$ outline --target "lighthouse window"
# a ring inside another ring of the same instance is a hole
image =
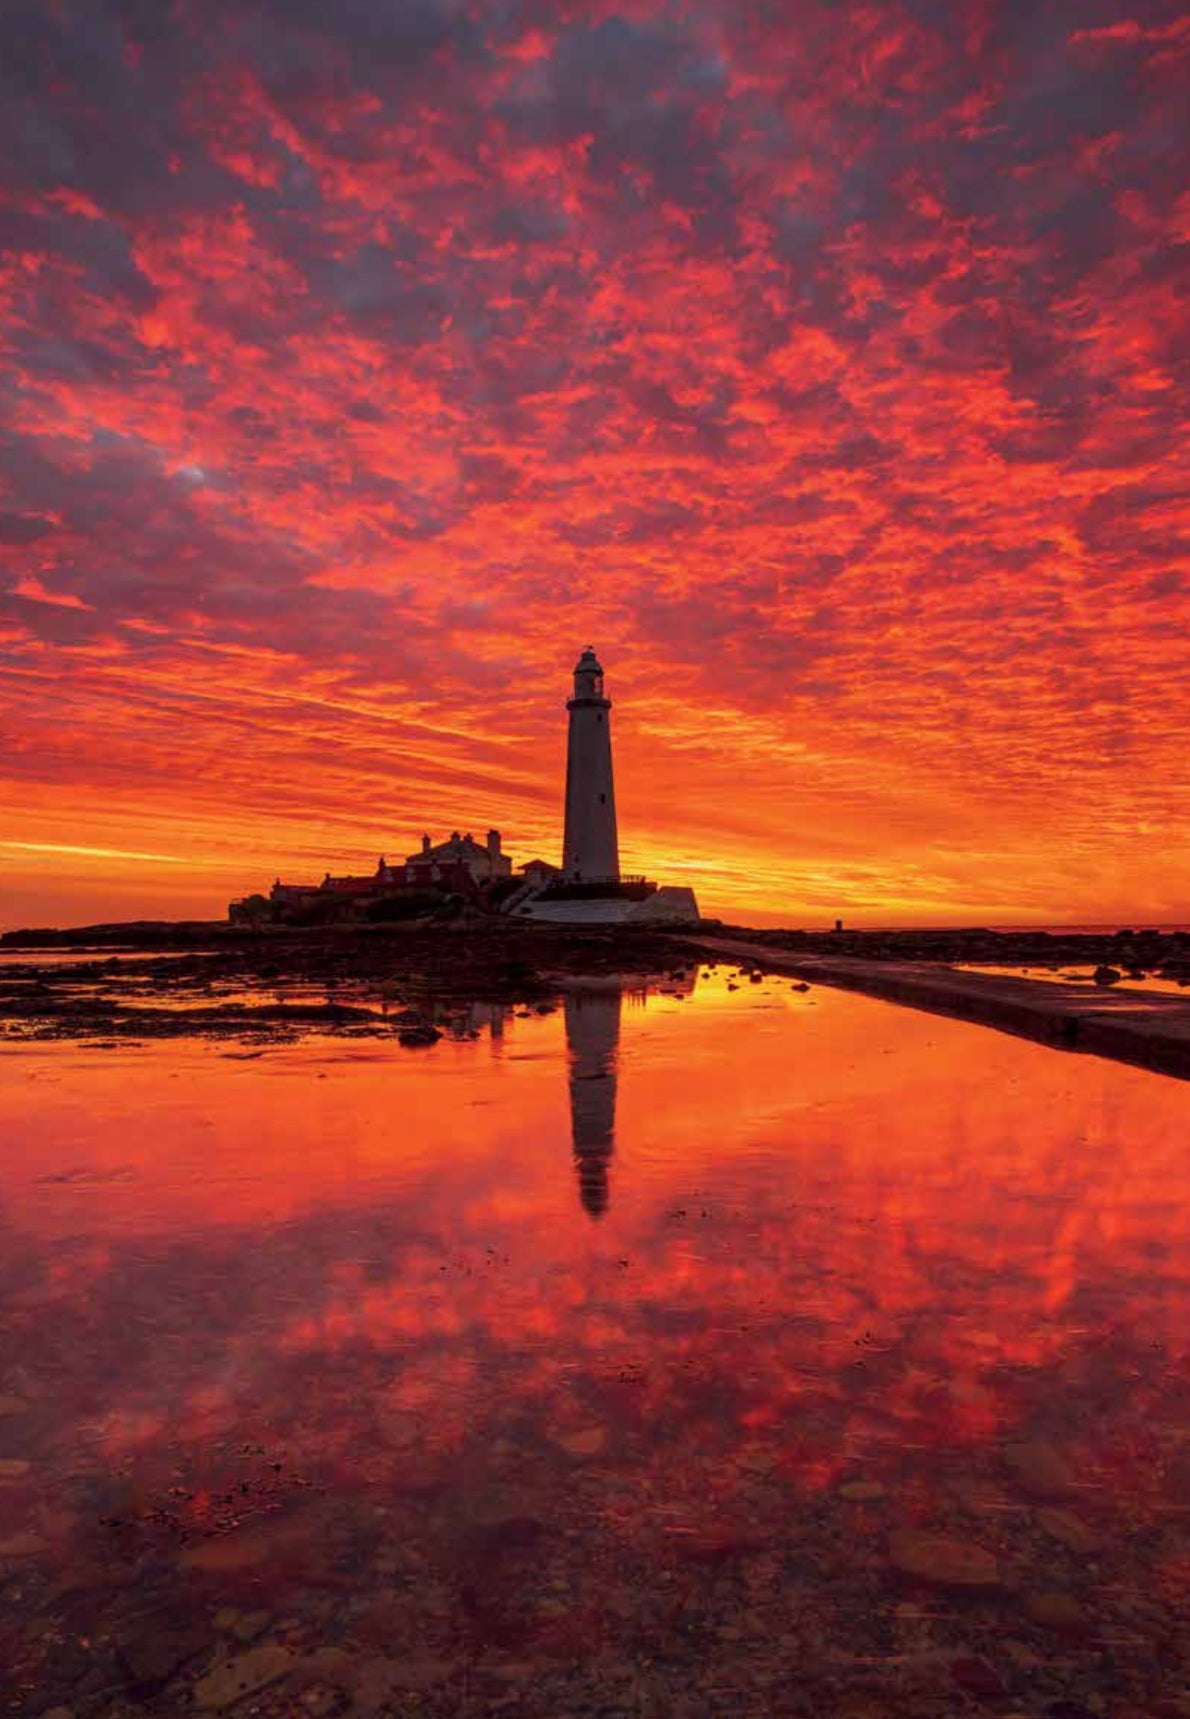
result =
[[[600,803],[605,805],[607,801],[607,797],[605,793],[600,793]]]
[[[597,723],[602,724],[603,720],[603,716],[602,712],[597,712]]]

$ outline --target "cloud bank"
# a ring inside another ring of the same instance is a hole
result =
[[[210,912],[265,871],[370,862],[431,828],[501,825],[519,857],[557,850],[566,676],[588,638],[605,655],[614,698],[626,862],[700,879],[706,907],[726,914],[884,919],[1186,916],[1190,577],[1187,437],[1190,15],[1180,5],[1006,0],[755,4],[516,0],[172,0],[14,0],[0,76],[0,810],[8,841],[64,851],[58,868],[0,847],[4,923],[142,906]],[[80,846],[129,854],[79,871]]]

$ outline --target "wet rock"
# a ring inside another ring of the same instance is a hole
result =
[[[1119,969],[1106,965],[1100,965],[1095,968],[1093,975],[1093,981],[1097,986],[1108,987],[1118,983],[1123,976]]]
[[[0,1393],[0,1419],[13,1417],[25,1414],[29,1409],[30,1405],[22,1398],[10,1393]]]
[[[1071,1595],[1062,1591],[1027,1593],[1022,1600],[1025,1613],[1034,1624],[1053,1633],[1073,1638],[1084,1637],[1092,1631],[1092,1621],[1082,1605]]]
[[[1003,1449],[1002,1459],[1022,1490],[1031,1496],[1043,1499],[1059,1499],[1069,1497],[1076,1489],[1074,1472],[1066,1456],[1055,1446],[1044,1440],[1037,1439],[1009,1445]]]
[[[1059,1508],[1049,1507],[1039,1512],[1038,1519],[1039,1526],[1052,1538],[1077,1555],[1090,1555],[1102,1549],[1102,1538],[1097,1531],[1071,1512]]]
[[[4,1458],[0,1460],[0,1484],[21,1479],[28,1475],[30,1471],[30,1464],[26,1459]]]
[[[194,1704],[204,1710],[220,1710],[264,1689],[284,1676],[293,1669],[296,1657],[290,1648],[280,1642],[269,1642],[217,1663],[194,1686]]]
[[[400,1029],[397,1035],[399,1043],[406,1048],[428,1047],[437,1043],[444,1035],[436,1028],[429,1025],[412,1025]]]
[[[889,1554],[892,1567],[903,1575],[938,1586],[958,1589],[985,1590],[998,1586],[1000,1581],[999,1567],[994,1555],[976,1544],[939,1535],[910,1532],[894,1535],[890,1541]]]

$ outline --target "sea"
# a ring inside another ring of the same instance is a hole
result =
[[[1190,1642],[1190,1084],[842,992],[702,965],[655,984],[577,979],[536,1007],[443,1003],[438,1044],[406,1050],[393,1037],[305,1035],[116,1042],[0,1036],[0,1651],[8,1713],[95,1719],[180,1715],[740,1716],[1169,1715],[1186,1711]]]

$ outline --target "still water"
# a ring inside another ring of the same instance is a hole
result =
[[[730,990],[724,971],[647,995],[611,984],[574,986],[553,1013],[476,1007],[459,1036],[417,1052],[373,1040],[311,1039],[267,1048],[173,1041],[119,1048],[33,1043],[0,1048],[0,1647],[8,1712],[110,1714],[582,1714],[1101,1715],[1190,1714],[1190,1085],[864,999],[775,980]]]

